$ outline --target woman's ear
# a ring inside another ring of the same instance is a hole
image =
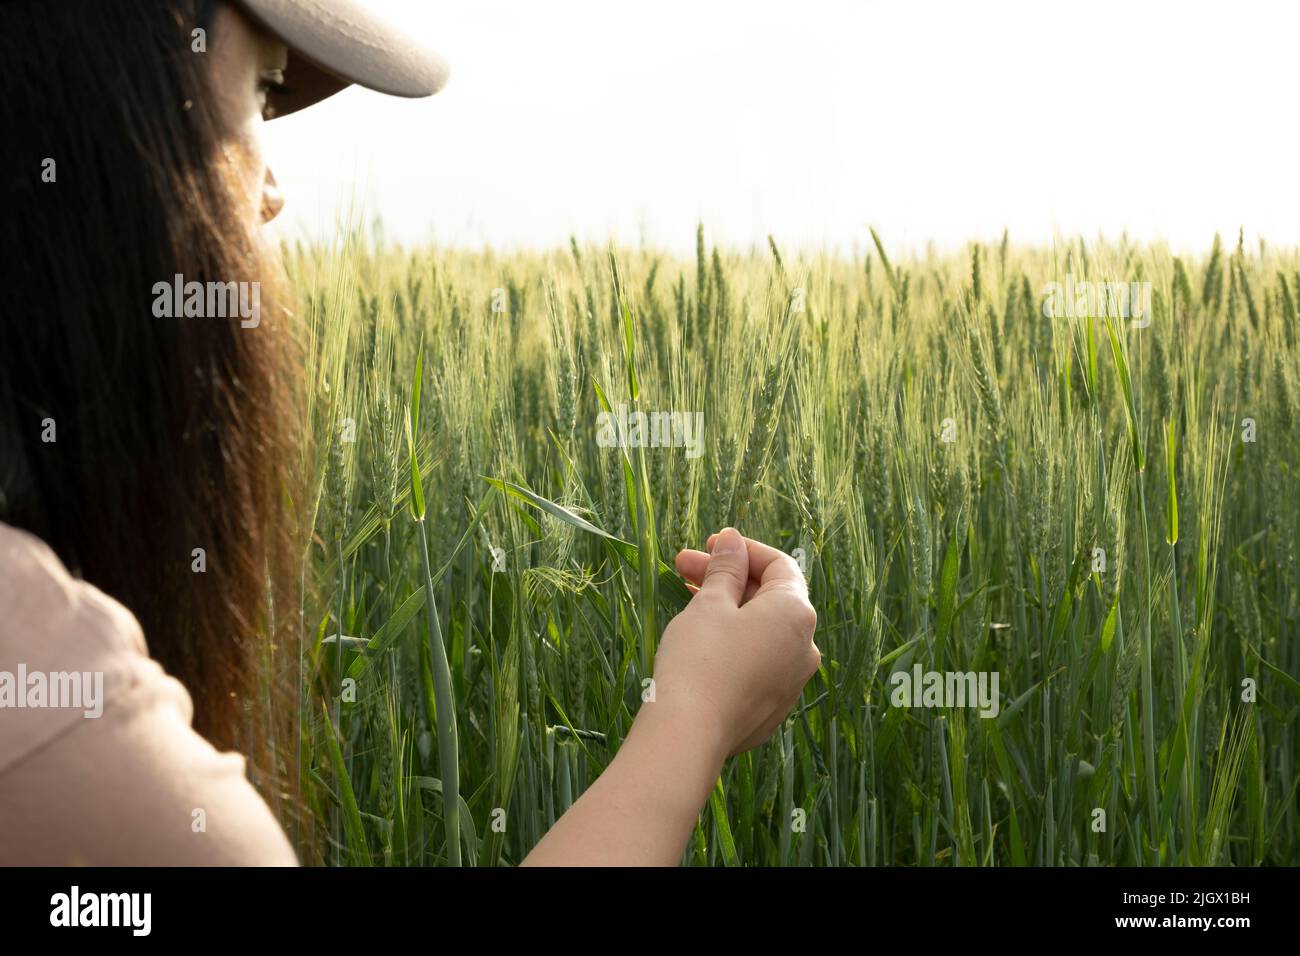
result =
[[[264,224],[269,222],[278,216],[284,205],[285,200],[283,194],[280,190],[271,169],[267,166],[262,188],[261,209],[261,217]]]

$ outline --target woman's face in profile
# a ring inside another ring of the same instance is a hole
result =
[[[263,124],[269,117],[267,107],[268,92],[283,83],[288,54],[286,45],[259,28],[229,3],[220,5],[214,21],[208,53],[217,112],[224,131],[223,149],[227,160],[232,164],[243,195],[247,198],[247,211],[251,225],[263,224],[274,218],[283,207],[284,199],[265,160],[262,139]]]

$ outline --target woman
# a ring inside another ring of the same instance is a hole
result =
[[[294,574],[293,482],[283,463],[296,460],[292,376],[299,373],[277,265],[260,232],[283,205],[260,148],[263,121],[317,101],[353,82],[406,97],[432,94],[446,81],[446,64],[344,0],[109,0],[22,2],[0,5],[3,128],[17,167],[6,174],[1,260],[14,270],[0,322],[0,813],[0,864],[294,864],[296,858],[270,807],[244,776],[248,768],[286,817],[294,798],[275,785],[284,758],[256,742],[279,740],[288,705],[252,708],[255,646],[240,635],[285,636],[292,615]],[[727,529],[676,562],[699,591],[664,633],[655,665],[656,701],[641,708],[616,759],[525,859],[530,864],[674,864],[727,757],[764,742],[789,712],[820,658],[812,641],[815,618],[800,571],[788,556]],[[188,308],[190,283],[208,293]]]

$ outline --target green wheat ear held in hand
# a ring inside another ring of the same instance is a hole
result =
[[[818,668],[821,657],[811,638],[817,622],[799,566],[786,554],[727,529],[710,539],[711,552],[682,551],[677,568],[699,588],[685,610],[669,623],[655,659],[655,675],[625,743],[609,767],[543,839],[524,862],[533,865],[603,864],[626,865],[675,865],[727,758],[764,743],[792,710],[806,682]]]

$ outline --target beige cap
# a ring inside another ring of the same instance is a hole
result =
[[[377,15],[359,0],[237,0],[246,13],[289,47],[285,89],[271,92],[269,100],[278,118],[313,104],[354,83],[388,94],[407,97],[431,96],[444,86],[451,71],[444,57],[404,35],[399,27]]]

